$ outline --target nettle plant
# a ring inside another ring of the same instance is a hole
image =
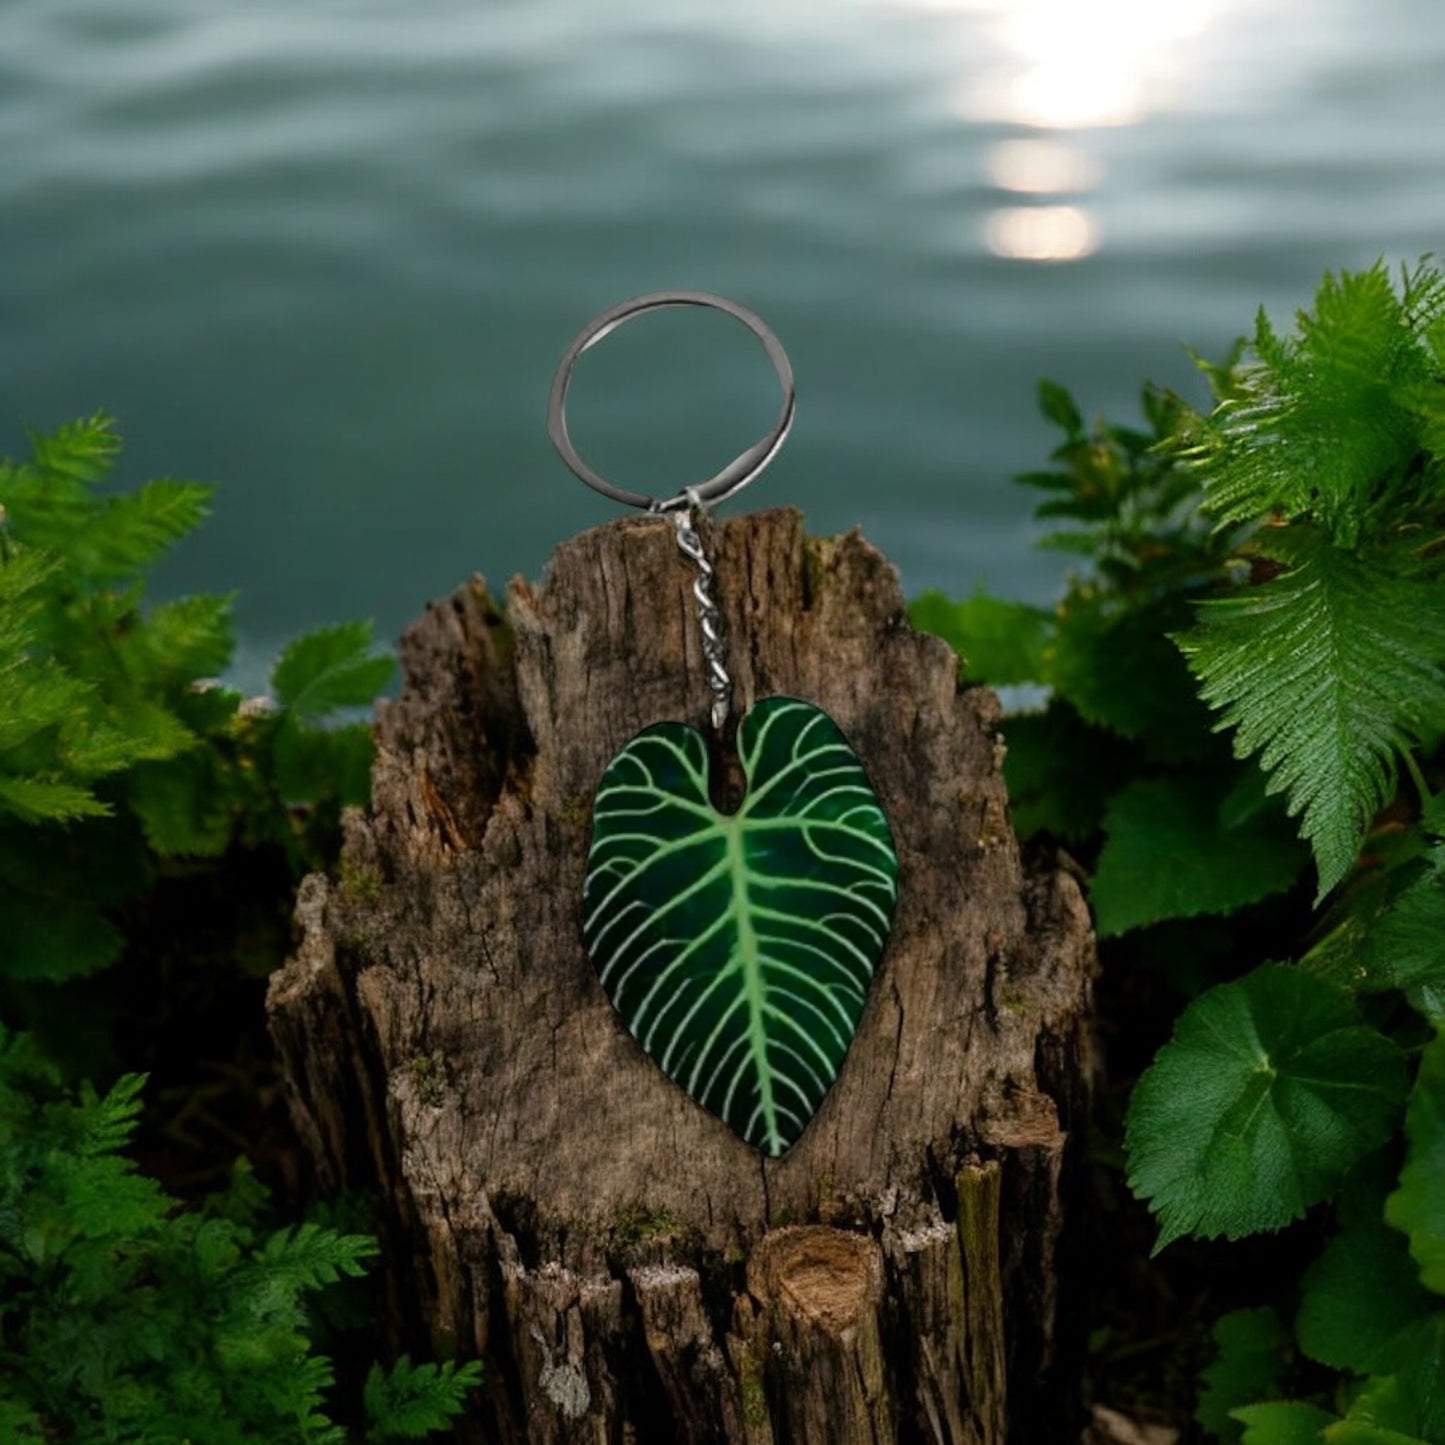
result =
[[[223,977],[252,975],[255,1015],[260,1018],[259,977],[281,959],[295,880],[334,858],[340,808],[368,798],[371,743],[365,723],[335,723],[337,711],[369,703],[393,673],[361,623],[304,635],[284,651],[271,674],[270,698],[249,701],[216,681],[232,660],[231,598],[203,595],[146,607],[144,570],[206,515],[210,487],[162,479],[125,494],[105,490],[119,446],[111,421],[100,415],[33,438],[32,459],[0,462],[0,1017],[32,1027],[19,1035],[0,1025],[0,1438],[8,1440],[295,1445],[418,1438],[446,1425],[478,1378],[476,1364],[373,1367],[334,1420],[331,1364],[315,1347],[329,1293],[364,1270],[377,1249],[371,1238],[313,1221],[282,1223],[243,1159],[226,1188],[183,1205],[129,1158],[145,1078],[115,1068],[111,1025],[128,1039],[148,1026],[143,1006],[98,991],[117,967],[184,1002],[213,1000]],[[114,1080],[101,1094],[81,1079],[99,1073]]]
[[[1327,278],[1293,336],[1280,336],[1261,313],[1251,342],[1209,373],[1216,404],[1203,416],[1169,393],[1145,391],[1146,430],[1088,425],[1062,387],[1043,385],[1042,408],[1065,434],[1052,469],[1020,478],[1049,494],[1037,513],[1068,523],[1044,542],[1086,559],[1055,608],[925,594],[913,619],[956,644],[969,680],[1047,688],[1047,706],[1005,717],[1006,773],[1021,835],[1051,834],[1084,860],[1106,967],[1143,967],[1165,975],[1190,1001],[1131,1093],[1125,1139],[1128,1183],[1158,1218],[1158,1251],[1182,1236],[1234,1238],[1278,1229],[1323,1205],[1334,1230],[1290,1300],[1224,1316],[1199,1398],[1198,1421],[1212,1438],[1255,1445],[1445,1442],[1445,1018],[1445,803],[1433,794],[1445,758],[1445,277],[1424,263],[1395,282],[1384,266]]]

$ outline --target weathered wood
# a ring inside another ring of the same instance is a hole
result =
[[[1078,1310],[1071,1305],[1072,1134],[1085,1083],[1092,940],[1077,884],[1052,858],[1022,865],[1008,819],[993,694],[960,684],[952,651],[909,627],[895,572],[862,538],[811,539],[788,508],[706,526],[741,711],[759,697],[788,693],[820,704],[838,721],[867,769],[894,831],[902,871],[894,931],[841,1076],[803,1137],[782,1159],[765,1160],[663,1077],[624,1030],[582,948],[578,915],[594,788],[610,756],[640,728],[665,718],[705,725],[707,704],[689,583],[667,521],[635,518],[588,532],[559,547],[543,586],[514,581],[504,616],[479,578],[427,612],[402,639],[406,687],[380,714],[371,816],[351,818],[338,877],[308,879],[298,905],[301,945],[270,991],[271,1017],[300,1129],[324,1186],[380,1189],[396,1329],[410,1346],[484,1357],[487,1383],[459,1439],[513,1442],[1035,1442],[1078,1435]]]

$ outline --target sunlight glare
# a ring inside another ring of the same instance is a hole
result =
[[[1007,139],[994,145],[988,153],[986,164],[990,181],[1001,190],[1030,194],[1060,194],[1087,191],[1098,185],[1102,178],[1102,166],[1096,158],[1076,147],[1052,139]]]
[[[965,89],[959,104],[967,118],[1003,121],[1053,129],[1124,125],[1138,121],[1154,109],[1169,104],[1188,79],[1192,41],[1240,0],[1005,0],[979,16],[1008,61]],[[977,13],[980,8],[966,0],[955,0],[956,8]]]
[[[1098,248],[1100,237],[1098,224],[1090,214],[1075,206],[1031,206],[996,210],[988,218],[985,230],[985,242],[994,254],[1009,259],[1052,262],[1076,260],[1092,254]]]

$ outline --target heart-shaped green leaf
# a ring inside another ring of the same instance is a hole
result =
[[[659,723],[636,735],[612,760],[598,789],[583,906],[584,938],[604,987],[635,1038],[673,1080],[760,1150],[778,1156],[798,1138],[835,1079],[858,1023],[871,978],[889,934],[896,897],[897,862],[887,821],[858,759],[828,714],[805,702],[777,696],[756,704],[740,724],[737,743],[748,791],[736,814],[720,814],[709,801],[707,744],[697,730],[679,723]]]

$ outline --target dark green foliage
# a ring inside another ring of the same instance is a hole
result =
[[[1217,1352],[1213,1361],[1202,1373],[1196,1417],[1200,1425],[1215,1438],[1225,1442],[1238,1442],[1242,1436],[1241,1426],[1231,1419],[1231,1413],[1241,1406],[1275,1395],[1285,1374],[1289,1352],[1289,1336],[1276,1312],[1270,1307],[1231,1312],[1218,1320],[1213,1331]]]
[[[144,606],[143,570],[205,516],[209,487],[161,480],[124,495],[103,490],[119,447],[110,421],[99,416],[33,439],[32,460],[0,465],[0,1014],[32,1021],[46,1036],[0,1030],[0,1440],[286,1445],[418,1438],[446,1425],[478,1378],[478,1366],[397,1364],[343,1388],[313,1341],[346,1311],[332,1304],[377,1251],[370,1236],[278,1213],[243,1158],[226,1188],[180,1201],[135,1162],[144,1077],[116,1064],[138,1044],[170,1067],[172,1093],[199,1098],[195,1072],[245,1077],[246,1057],[209,1058],[207,1019],[222,1014],[236,1049],[260,1031],[262,977],[285,953],[292,888],[303,872],[332,861],[341,807],[367,799],[372,744],[364,722],[327,726],[337,710],[366,706],[391,677],[392,659],[374,653],[369,626],[352,623],[304,636],[284,652],[272,676],[272,698],[248,701],[215,680],[232,659],[231,599],[201,596]],[[146,1153],[192,1149],[176,1124],[154,1119]],[[111,1081],[99,1094],[79,1078],[77,1062]],[[196,1052],[178,1062],[166,1026]],[[237,1130],[221,1119],[216,1128],[233,1151]]]
[[[359,1275],[376,1251],[374,1240],[306,1222],[269,1231],[258,1222],[266,1194],[242,1167],[232,1187],[198,1209],[182,1210],[122,1154],[135,1126],[142,1077],[124,1075],[102,1097],[84,1088],[76,1099],[25,1037],[0,1038],[0,1324],[5,1345],[0,1370],[11,1438],[60,1439],[77,1442],[254,1442],[258,1445],[339,1445],[349,1437],[328,1413],[331,1363],[311,1350],[307,1300],[342,1277]],[[476,1367],[413,1367],[404,1359],[390,1373],[375,1368],[365,1390],[370,1439],[417,1438],[444,1425],[477,1377]]]
[[[1405,1237],[1384,1222],[1377,1193],[1369,1201],[1370,1207],[1336,1235],[1304,1277],[1296,1330],[1300,1348],[1308,1357],[1337,1369],[1365,1373],[1387,1373],[1426,1344],[1436,1321],[1436,1303],[1420,1285],[1418,1270],[1408,1253]]]
[[[467,1392],[480,1381],[481,1369],[479,1362],[412,1365],[404,1354],[388,1372],[374,1365],[366,1380],[363,1399],[369,1426],[368,1437],[375,1442],[421,1438],[442,1427],[449,1418],[461,1412]]]
[[[142,571],[205,515],[210,487],[160,480],[123,496],[101,490],[120,446],[109,419],[98,416],[34,439],[29,462],[0,461],[0,695],[0,898],[0,979],[61,980],[91,973],[115,961],[124,943],[116,913],[184,859],[219,857],[231,849],[279,848],[297,873],[323,864],[341,805],[366,801],[370,748],[365,726],[319,727],[338,708],[367,704],[391,676],[391,658],[373,654],[369,627],[351,623],[301,638],[283,653],[272,678],[276,701],[252,704],[214,680],[230,663],[233,641],[228,597],[193,597],[144,608]]]
[[[1099,935],[1112,936],[1164,920],[1213,913],[1226,914],[1290,887],[1303,865],[1297,843],[1274,810],[1237,808],[1238,793],[1220,798],[1204,778],[1168,777],[1136,780],[1114,795],[1101,822],[1109,840],[1094,874],[1091,889]]]
[[[1383,1143],[1395,1126],[1404,1094],[1404,1058],[1397,1046],[1362,1022],[1345,990],[1302,969],[1265,965],[1241,979],[1212,988],[1187,1007],[1168,1043],[1135,1088],[1128,1120],[1129,1183],[1160,1217],[1159,1248],[1186,1233],[1229,1237],[1280,1227],[1335,1191],[1352,1165]]]
[[[1445,714],[1445,587],[1436,567],[1418,556],[1418,539],[1344,550],[1304,523],[1294,528],[1265,530],[1251,545],[1258,560],[1283,567],[1282,575],[1199,604],[1200,627],[1180,638],[1205,700],[1220,710],[1221,723],[1232,727],[1239,756],[1258,755],[1272,790],[1284,793],[1316,855],[1321,898],[1351,871],[1366,825],[1396,790],[1396,758],[1426,739]]]
[[[1051,469],[1019,479],[1049,494],[1037,514],[1069,524],[1044,542],[1085,559],[1053,609],[928,596],[913,615],[958,648],[966,680],[1039,686],[1046,702],[1003,722],[1016,827],[1064,841],[1088,869],[1108,985],[1157,997],[1156,979],[1194,996],[1133,1088],[1127,1123],[1127,1179],[1159,1219],[1158,1248],[1176,1239],[1277,1230],[1310,1209],[1336,1225],[1299,1283],[1294,1353],[1281,1326],[1252,1310],[1223,1319],[1198,1418],[1212,1438],[1268,1444],[1445,1441],[1445,1307],[1445,1057],[1431,1033],[1445,1022],[1445,804],[1441,800],[1445,702],[1445,277],[1425,263],[1393,282],[1385,267],[1327,278],[1291,337],[1259,318],[1251,344],[1206,371],[1215,396],[1207,414],[1146,390],[1147,433],[1093,423],[1059,386],[1041,388],[1041,408],[1065,433]],[[1367,1166],[1381,1177],[1366,1189],[1353,1182]],[[1278,1369],[1249,1375],[1266,1353]]]
[[[1336,1416],[1313,1405],[1296,1401],[1273,1401],[1243,1407],[1231,1412],[1232,1418],[1244,1426],[1240,1445],[1320,1445],[1322,1428],[1337,1421]]]
[[[1404,1232],[1423,1284],[1438,1294],[1445,1294],[1445,1036],[1438,1036],[1425,1051],[1405,1120],[1408,1151],[1397,1189],[1386,1203],[1386,1216],[1392,1226]],[[1445,940],[1437,939],[1437,948],[1445,949]]]

